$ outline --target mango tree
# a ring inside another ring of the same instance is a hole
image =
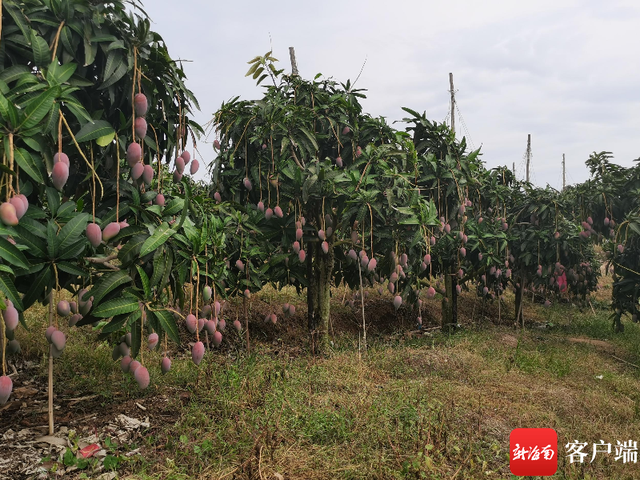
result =
[[[234,99],[224,104],[215,117],[220,152],[212,172],[216,198],[232,201],[247,211],[256,225],[261,249],[243,250],[256,258],[230,258],[232,263],[237,260],[259,266],[267,281],[282,285],[288,284],[307,289],[308,324],[313,346],[321,351],[327,351],[331,283],[344,277],[353,281],[358,263],[368,273],[374,270],[377,262],[372,250],[377,227],[388,222],[388,218],[400,215],[395,209],[398,203],[406,207],[407,194],[383,202],[385,189],[382,178],[386,168],[405,155],[403,144],[406,138],[400,137],[383,121],[364,114],[358,99],[364,96],[349,84],[341,85],[329,80],[306,81],[296,76],[285,76],[273,66],[274,59],[270,54],[254,59],[249,73],[257,78],[266,71],[270,72],[274,85],[267,87],[264,98],[257,101],[241,101]],[[359,261],[346,262],[346,246],[362,250]],[[344,266],[352,270],[343,274]],[[366,253],[366,265],[361,264]]]
[[[608,266],[612,270],[613,278],[611,318],[615,331],[621,332],[625,329],[622,320],[623,315],[628,314],[634,322],[638,322],[638,299],[640,291],[640,266],[638,262],[640,230],[640,170],[638,166],[623,167],[612,162],[612,154],[608,152],[593,152],[586,162],[591,174],[589,180],[569,188],[563,193],[568,205],[573,206],[566,212],[577,223],[581,223],[582,227],[581,236],[597,240],[607,254]]]
[[[22,312],[37,301],[49,305],[51,357],[60,353],[66,341],[59,331],[59,317],[68,317],[70,325],[101,324],[105,335],[131,334],[121,352],[142,358],[142,337],[149,332],[164,334],[179,341],[175,321],[166,306],[178,297],[180,272],[173,269],[178,245],[171,239],[184,228],[190,209],[190,181],[174,177],[181,188],[167,189],[166,169],[161,161],[173,159],[175,152],[197,169],[197,163],[185,149],[186,139],[202,130],[189,117],[196,100],[184,84],[184,72],[171,58],[161,37],[150,29],[150,23],[142,11],[127,12],[123,1],[96,4],[87,0],[18,2],[7,0],[2,3],[3,17],[12,19],[3,28],[1,41],[3,62],[0,66],[0,140],[3,148],[2,191],[5,201],[0,208],[1,227],[0,234],[0,288],[10,302],[5,314],[13,327],[13,309],[23,322]],[[148,383],[148,371],[143,367],[135,377],[143,389]],[[63,288],[78,296],[70,303],[63,299],[54,304]]]

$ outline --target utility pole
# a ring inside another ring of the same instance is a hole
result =
[[[565,154],[563,153],[562,167],[563,175],[563,188],[562,186],[563,191],[565,190],[566,186],[566,175],[565,158]]]
[[[528,134],[527,146],[526,155],[526,182],[530,182],[530,171],[531,149],[531,134]]]
[[[512,164],[512,171],[514,175],[514,178],[516,174],[515,163],[514,161]]]
[[[453,79],[453,73],[449,73],[450,90],[451,98],[451,105],[450,109],[451,117],[451,128],[455,137],[455,93]]]
[[[292,76],[298,76],[299,74],[296,60],[294,47],[289,47],[290,58],[292,69]]]

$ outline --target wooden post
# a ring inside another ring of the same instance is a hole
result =
[[[528,134],[527,146],[526,155],[526,182],[530,182],[530,171],[531,149],[531,134]]]
[[[295,51],[294,47],[289,47],[289,51],[291,64],[292,68],[292,76],[299,76],[298,69],[295,55]]]
[[[451,107],[450,105],[451,113],[451,129],[453,132],[455,137],[455,93],[453,79],[453,73],[449,73],[450,90],[451,98]]]

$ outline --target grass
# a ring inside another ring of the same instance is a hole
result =
[[[122,446],[122,451],[142,447],[143,456],[121,457],[120,472],[127,479],[206,479],[213,478],[268,479],[422,479],[513,478],[509,471],[509,433],[516,427],[553,427],[559,435],[559,469],[554,479],[637,478],[636,467],[600,454],[593,463],[569,464],[564,445],[573,439],[585,442],[640,440],[640,367],[640,327],[627,322],[624,334],[613,334],[607,309],[583,310],[565,303],[547,309],[529,304],[524,314],[537,323],[523,332],[481,321],[461,321],[464,328],[454,335],[373,335],[366,353],[357,351],[357,337],[338,332],[335,352],[323,359],[275,348],[271,342],[256,343],[254,353],[247,356],[239,346],[227,350],[227,354],[208,354],[197,369],[184,354],[176,351],[171,372],[164,377],[159,374],[160,353],[145,353],[153,387],[140,393],[130,376],[122,375],[106,344],[96,344],[91,335],[75,334],[55,368],[58,393],[98,394],[105,409],[114,412],[123,401],[168,397],[167,410],[175,413],[170,422],[162,425],[162,417],[152,418],[155,428],[138,444]],[[33,333],[22,332],[23,350],[32,355],[45,344]],[[275,292],[262,292],[264,302],[282,302]],[[39,373],[45,383],[46,367],[43,357]],[[302,302],[289,291],[285,300]],[[553,327],[543,329],[534,326],[546,322]]]

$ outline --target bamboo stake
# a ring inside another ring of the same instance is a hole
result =
[[[49,431],[49,435],[54,435],[54,426],[53,403],[53,345],[50,345],[49,352],[48,379],[48,413]],[[50,290],[49,297],[49,326],[53,326],[53,289]]]

